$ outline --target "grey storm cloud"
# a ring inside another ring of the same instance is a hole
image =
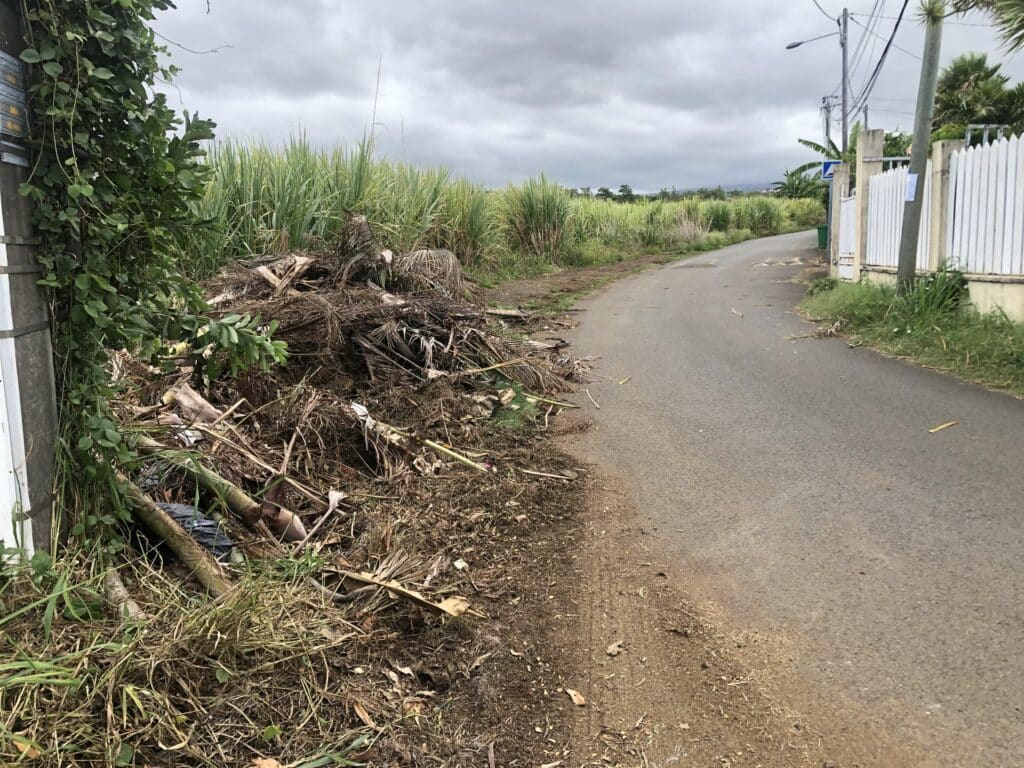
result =
[[[161,14],[156,25],[182,71],[169,93],[173,103],[217,120],[219,136],[278,143],[299,132],[318,145],[350,144],[372,131],[380,154],[415,164],[448,166],[454,173],[496,186],[543,172],[569,186],[630,184],[636,189],[765,183],[813,156],[795,143],[798,137],[821,139],[820,98],[839,86],[839,50],[835,36],[786,52],[785,43],[832,32],[836,26],[807,0],[635,0],[626,3],[607,0],[376,0],[178,0],[178,9]],[[871,127],[910,129],[923,35],[915,18],[909,12],[892,50],[869,102]],[[898,0],[859,0],[851,30],[851,52],[862,51],[851,82],[856,96],[875,64],[901,4]],[[983,16],[959,17],[945,29],[943,60],[969,50],[989,51],[1015,79],[1024,79],[1024,57],[1006,59]],[[873,36],[863,31],[874,6],[881,15]],[[830,14],[839,15],[840,2],[820,0]]]

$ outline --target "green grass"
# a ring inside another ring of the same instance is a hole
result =
[[[524,394],[521,385],[498,377],[497,384],[503,389],[514,389],[515,397],[507,405],[499,407],[495,412],[490,423],[492,428],[500,430],[509,430],[516,431],[524,429],[535,424],[540,414],[536,401],[528,399]]]
[[[962,305],[965,294],[961,276],[952,272],[939,272],[932,280],[920,280],[906,297],[898,297],[892,288],[867,283],[812,286],[801,307],[812,319],[840,324],[840,329],[862,342],[891,355],[904,356],[924,365],[945,370],[968,380],[1024,395],[1024,324],[1012,322],[1002,313],[981,314]]]
[[[183,271],[201,280],[235,259],[328,244],[342,233],[350,213],[365,214],[380,245],[399,252],[423,248],[449,248],[476,280],[489,284],[566,267],[592,266],[650,253],[687,253],[705,243],[727,243],[746,229],[759,236],[806,229],[825,216],[820,202],[753,196],[726,201],[638,201],[630,204],[570,196],[567,190],[542,176],[497,191],[453,177],[444,168],[418,168],[375,157],[369,142],[328,150],[317,149],[300,136],[281,147],[260,144],[220,143],[210,153],[212,176],[198,209],[199,224],[179,234],[178,247]]]

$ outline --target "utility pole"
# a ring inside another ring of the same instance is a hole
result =
[[[930,138],[934,107],[945,6],[941,0],[926,0],[922,7],[926,26],[926,34],[919,89],[917,101],[911,158],[909,169],[897,274],[899,291],[904,293],[912,284],[916,275],[916,259],[919,237],[924,182],[930,148]]]
[[[842,118],[842,134],[841,141],[843,154],[847,151],[849,138],[849,75],[848,52],[849,10],[844,8],[841,16],[835,19],[839,29],[836,31],[803,40],[794,41],[785,46],[788,51],[799,47],[806,43],[839,35],[842,55],[842,80],[841,84],[842,92],[841,100]]]
[[[49,551],[53,529],[53,497],[54,463],[57,428],[57,414],[47,292],[38,283],[44,272],[36,260],[37,242],[32,223],[33,205],[31,199],[19,194],[19,186],[28,180],[32,165],[27,140],[28,127],[23,117],[28,102],[20,56],[27,46],[22,5],[18,0],[0,0],[0,59],[4,72],[4,87],[0,96],[5,120],[0,121],[0,279],[0,475],[0,537],[4,546],[21,549],[27,556],[36,551]]]
[[[848,107],[849,89],[848,44],[848,35],[849,13],[848,8],[844,7],[840,23],[840,43],[842,51],[842,151],[844,155],[847,151],[849,138],[849,111]]]
[[[863,128],[864,131],[870,130],[869,123],[869,107],[866,103],[863,109],[863,119],[864,123]]]
[[[824,120],[824,137],[823,146],[828,147],[830,142],[831,136],[832,106],[830,99],[831,98],[827,96],[822,98],[822,112]]]

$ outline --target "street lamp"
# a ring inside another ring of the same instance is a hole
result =
[[[791,50],[801,46],[801,45],[841,34],[837,31],[805,40],[791,42],[786,47],[787,50]]]
[[[834,36],[839,34],[842,53],[842,150],[845,155],[848,147],[849,125],[848,126],[849,114],[848,104],[849,88],[848,55],[848,31],[849,13],[848,9],[844,8],[841,17],[835,20],[839,27],[838,31],[804,40],[792,42],[785,46],[787,50],[795,49],[806,43]]]

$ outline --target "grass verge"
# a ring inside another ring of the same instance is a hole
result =
[[[800,308],[813,320],[827,322],[859,341],[891,355],[905,357],[926,366],[944,370],[971,381],[1024,396],[1024,324],[1013,322],[1003,313],[980,314],[966,305],[967,290],[961,274],[954,272],[940,272],[927,279],[919,280],[906,296],[897,296],[893,288],[867,283],[837,284],[832,279],[813,283]]]

